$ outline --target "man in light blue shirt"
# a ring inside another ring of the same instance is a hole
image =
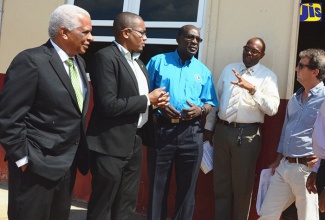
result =
[[[195,190],[202,157],[203,139],[203,126],[202,117],[206,116],[211,110],[211,106],[218,105],[211,73],[206,66],[194,57],[198,50],[201,41],[199,29],[191,25],[184,25],[179,31],[177,38],[178,47],[176,51],[169,53],[157,55],[150,60],[147,66],[150,77],[150,90],[161,87],[166,87],[165,91],[169,93],[170,101],[168,107],[158,109],[156,127],[157,143],[156,148],[148,148],[149,197],[148,219],[157,220],[165,220],[167,216],[167,199],[173,165],[175,162],[177,188],[175,210],[173,215],[173,219],[184,220],[192,219],[195,202]]]
[[[318,202],[317,195],[308,193],[306,187],[306,181],[317,159],[313,152],[312,143],[312,132],[315,120],[319,111],[319,109],[325,98],[325,88],[322,81],[325,77],[325,51],[318,49],[308,49],[299,53],[300,60],[296,68],[297,75],[297,79],[303,87],[294,94],[289,101],[286,112],[286,117],[284,123],[278,148],[278,155],[274,163],[270,165],[273,176],[266,196],[261,208],[260,215],[260,219],[279,219],[283,210],[295,201],[298,213],[298,219],[319,219],[318,212]]]

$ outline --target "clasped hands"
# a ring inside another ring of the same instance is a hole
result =
[[[169,99],[169,93],[164,91],[165,87],[160,87],[162,88],[158,88],[149,93],[148,96],[151,104],[155,106],[161,108],[165,108],[163,107],[168,106]]]
[[[191,108],[183,109],[182,108],[182,112],[186,115],[184,116],[171,105],[170,104],[164,107],[165,108],[160,108],[160,110],[163,116],[169,119],[177,119],[181,118],[191,120],[189,119],[195,118],[199,116],[201,116],[201,107],[198,106],[188,101],[186,101],[190,107]]]

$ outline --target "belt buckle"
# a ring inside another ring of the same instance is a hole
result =
[[[171,121],[171,123],[175,124],[180,122],[180,119],[177,118],[177,119],[172,118]]]

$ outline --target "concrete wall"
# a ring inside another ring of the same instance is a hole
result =
[[[212,0],[208,2],[206,18],[203,60],[213,72],[215,81],[218,79],[224,66],[233,62],[238,62],[242,60],[242,48],[246,43],[249,38],[257,36],[263,38],[266,44],[266,55],[260,62],[274,71],[278,75],[280,97],[286,99],[292,96],[296,57],[296,50],[298,38],[299,12],[299,1],[267,0]]]
[[[11,61],[17,53],[25,49],[38,46],[46,42],[48,38],[48,34],[47,29],[50,15],[56,7],[64,3],[64,0],[30,0],[26,1],[18,0],[4,0],[3,7],[2,23],[0,41],[0,73],[5,73]]]

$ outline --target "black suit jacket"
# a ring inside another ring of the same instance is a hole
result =
[[[100,153],[113,156],[124,157],[129,156],[134,145],[135,137],[137,130],[137,125],[140,113],[144,113],[147,108],[147,99],[145,95],[139,95],[138,83],[133,71],[125,58],[114,42],[112,45],[100,50],[94,55],[92,69],[90,73],[94,94],[94,106],[88,127],[87,134],[87,138],[89,145],[89,149]],[[147,123],[142,128],[147,137],[150,137],[149,141],[153,141],[154,133],[152,119],[152,115],[149,114],[149,118]],[[145,65],[138,59],[139,65],[146,77],[149,85],[148,74]],[[149,145],[148,140],[143,140],[144,144]],[[150,136],[148,132],[153,133]]]
[[[84,102],[83,113],[79,110],[75,94],[70,79],[58,54],[53,47],[49,40],[47,43],[39,47],[26,50],[18,54],[13,60],[8,69],[6,74],[4,87],[0,96],[0,141],[6,152],[6,158],[15,162],[28,155],[28,166],[27,168],[41,176],[55,181],[64,175],[74,161],[78,164],[79,170],[85,175],[88,171],[88,148],[85,136],[85,118],[89,103],[89,94],[90,90],[85,71],[85,64],[83,60],[80,56],[76,56],[76,60],[78,64],[84,82],[87,87],[87,92]]]

